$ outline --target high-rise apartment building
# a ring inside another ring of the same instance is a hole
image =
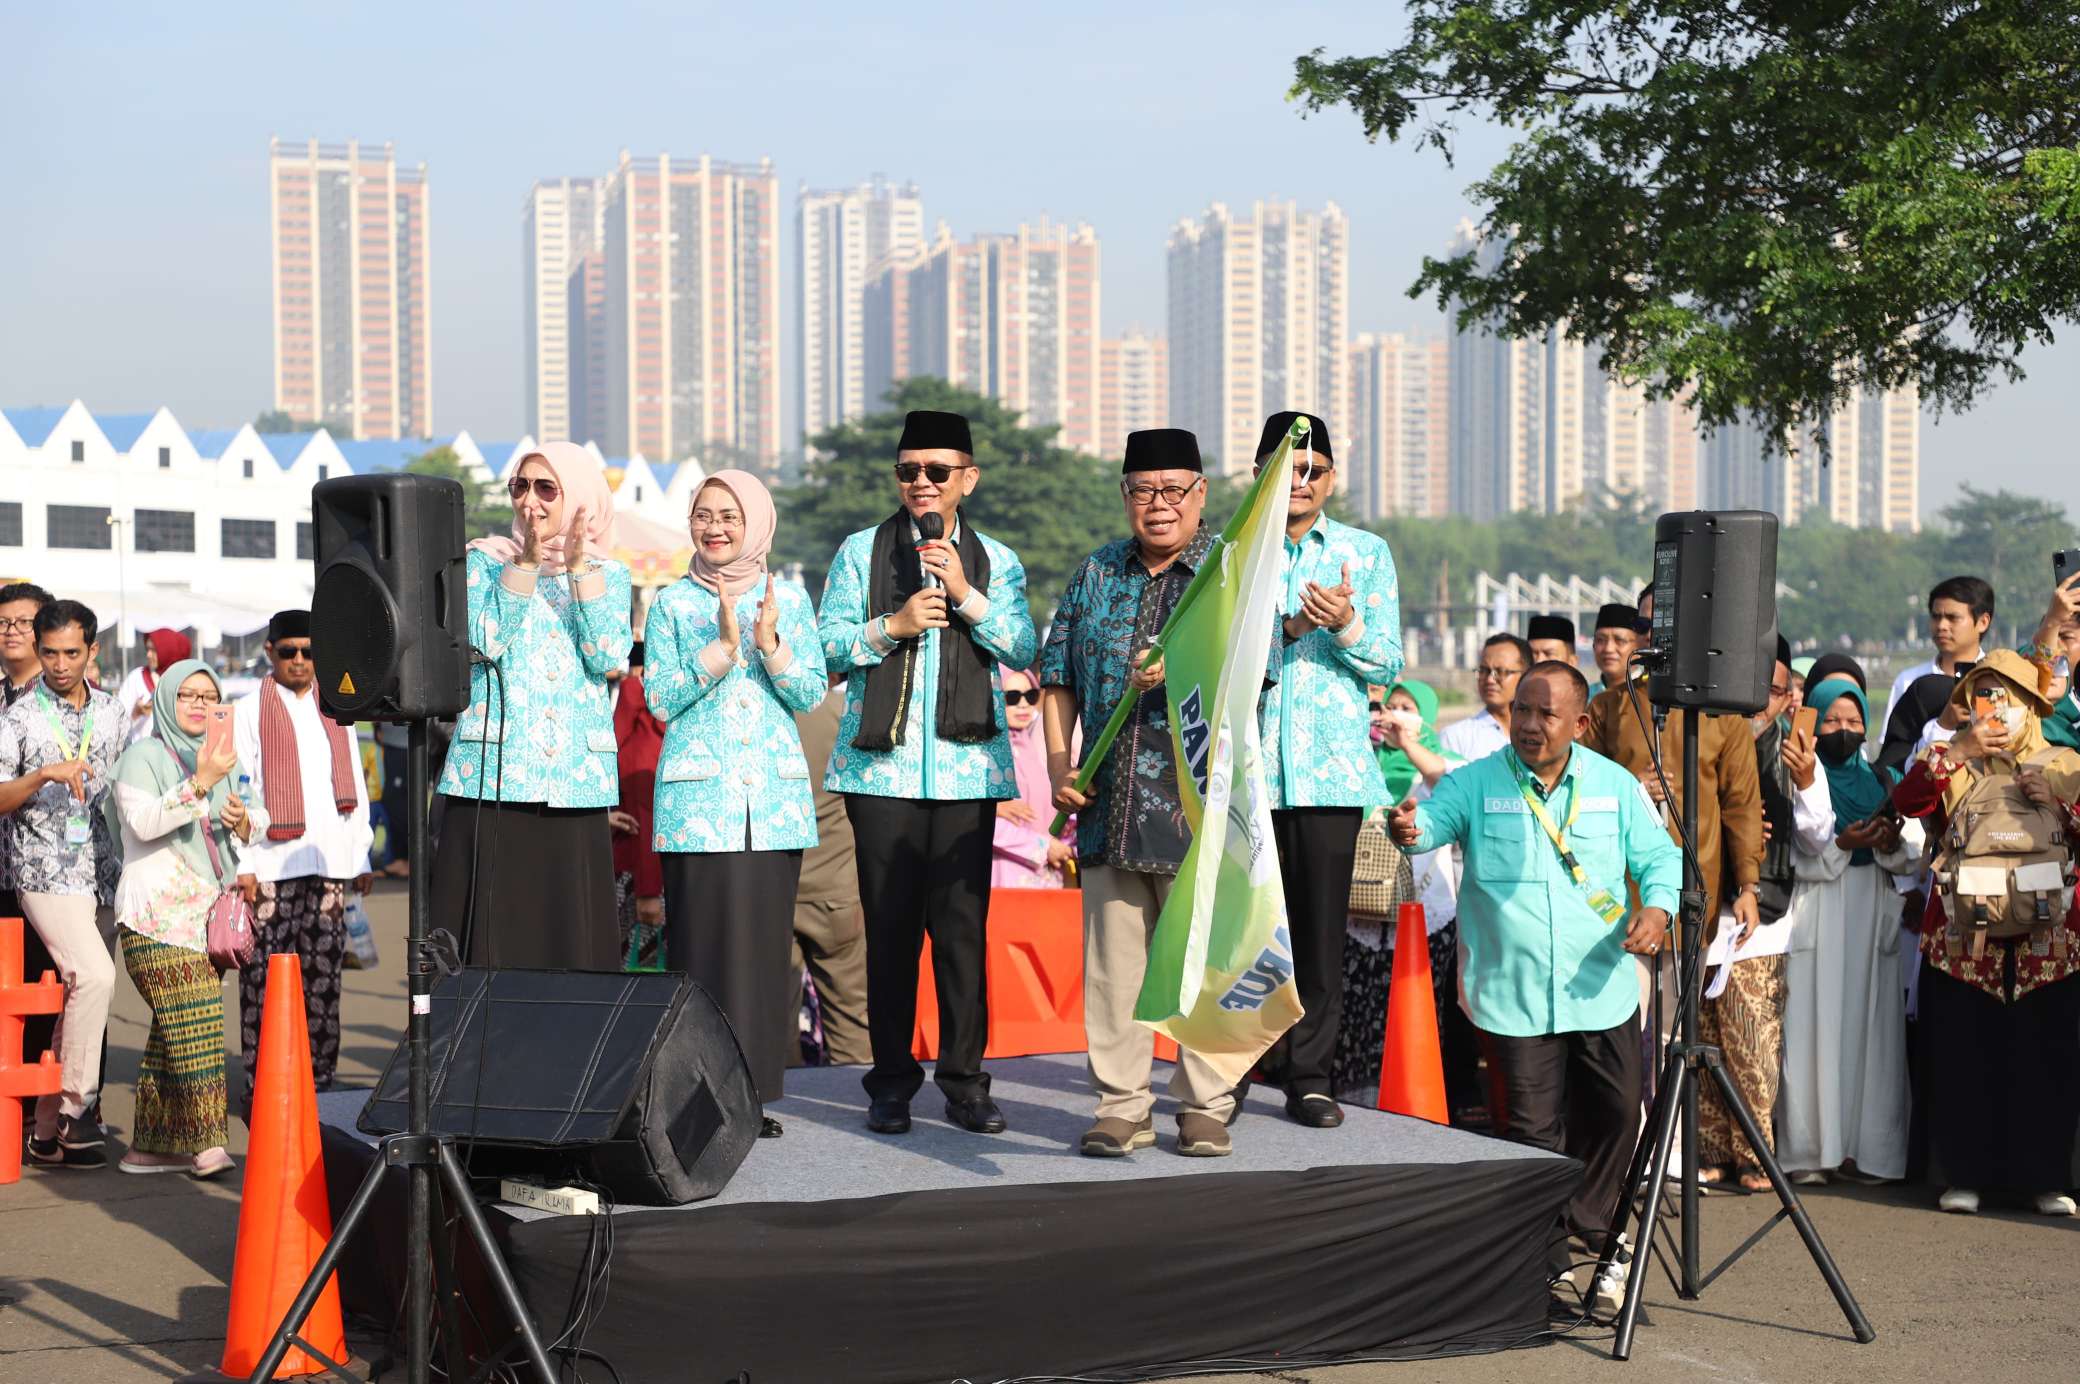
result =
[[[1005,403],[1030,425],[1059,427],[1061,445],[1089,452],[1100,450],[1100,246],[1088,225],[1059,225],[1044,219],[1013,232],[957,241],[942,224],[928,247],[884,259],[863,292],[863,385],[875,399],[897,380],[914,376],[935,376]]]
[[[596,248],[575,260],[565,284],[564,297],[568,339],[566,381],[568,408],[568,440],[594,443],[605,436],[607,399],[606,296],[606,257],[603,249]]]
[[[271,140],[269,161],[274,355],[274,407],[298,420],[342,426],[355,438],[427,437],[432,425],[429,196],[426,166],[399,168],[393,147]]]
[[[1094,453],[1105,460],[1123,456],[1126,438],[1131,432],[1168,426],[1168,352],[1166,339],[1133,326],[1122,337],[1102,339],[1100,355],[1099,408],[1099,444]]]
[[[626,152],[604,186],[605,421],[602,445],[609,454],[675,461],[691,456],[771,467],[779,455],[779,189],[770,159],[752,166],[709,159],[631,158]]]
[[[816,191],[803,187],[797,195],[797,295],[800,318],[798,377],[801,427],[805,442],[833,425],[860,417],[879,403],[882,395],[867,388],[865,301],[867,281],[886,260],[906,258],[923,247],[925,230],[921,197],[914,183],[895,187],[879,177],[850,189]]]
[[[1168,337],[1171,351],[1170,416],[1173,424],[1193,431],[1217,472],[1247,473],[1264,417],[1287,408],[1316,413],[1328,421],[1339,447],[1347,440],[1349,230],[1347,218],[1333,202],[1318,213],[1299,209],[1295,203],[1257,203],[1243,216],[1218,203],[1176,225],[1168,241]]]
[[[1416,338],[1397,334],[1360,334],[1349,347],[1348,441],[1338,452],[1347,502],[1361,519],[1370,520],[1393,515],[1432,517],[1448,513],[1450,504],[1448,343],[1442,338]]]
[[[1699,490],[1706,508],[1759,508],[1778,514],[1787,524],[1817,516],[1850,526],[1913,532],[1919,530],[1919,392],[1911,384],[1888,392],[1858,387],[1836,406],[1826,427],[1826,445],[1810,430],[1774,452],[1765,447],[1766,432],[1745,420],[1724,426],[1702,441]]]
[[[586,177],[566,177],[534,183],[522,211],[524,382],[527,432],[538,441],[592,440],[574,426],[573,356],[586,323],[572,315],[570,283],[577,264],[601,248],[604,208],[602,179]]]

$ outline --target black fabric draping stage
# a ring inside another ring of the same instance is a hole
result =
[[[1357,1109],[1338,1130],[1304,1130],[1283,1118],[1276,1093],[1257,1093],[1234,1129],[1235,1155],[1215,1160],[1176,1157],[1169,1101],[1158,1103],[1159,1146],[1116,1161],[1081,1158],[1073,1148],[1091,1113],[1080,1055],[991,1063],[1010,1133],[983,1138],[942,1123],[934,1091],[921,1093],[913,1134],[893,1139],[866,1131],[857,1068],[795,1070],[772,1114],[787,1125],[784,1138],[761,1141],[720,1198],[683,1208],[617,1210],[599,1312],[582,1339],[624,1381],[895,1384],[1145,1371],[1228,1357],[1294,1362],[1355,1353],[1406,1354],[1505,1348],[1537,1339],[1547,1327],[1546,1243],[1582,1172],[1577,1162],[1479,1136]],[[546,1341],[565,1332],[582,1269],[597,1267],[608,1241],[599,1217],[560,1217],[499,1205],[489,1215]],[[403,1281],[403,1176],[393,1170],[375,1224],[341,1264],[347,1309],[386,1324],[394,1319]],[[352,1125],[365,1093],[320,1096],[328,1180],[336,1215],[374,1155]],[[468,1294],[489,1339],[503,1340],[488,1294]],[[597,1360],[586,1360],[583,1378],[610,1378]]]

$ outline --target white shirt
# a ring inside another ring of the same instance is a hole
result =
[[[1891,689],[1887,708],[1899,705],[1908,688],[1919,678],[1945,672],[1934,659],[1911,666],[1903,671],[1896,677]],[[1983,648],[1969,660],[1961,660],[1975,663],[1984,656]]]
[[[252,841],[241,848],[239,871],[267,882],[309,877],[345,880],[370,872],[369,851],[372,841],[367,795],[356,734],[352,726],[344,728],[356,798],[355,810],[348,816],[340,815],[333,796],[331,748],[315,688],[300,696],[277,687],[287,704],[296,738],[304,804],[305,830],[301,836],[287,841],[267,841],[263,825],[256,825]],[[261,698],[270,694],[265,683],[260,690],[234,703],[233,727],[240,772],[251,781],[242,798],[264,824],[265,785],[260,744]]]
[[[125,745],[133,744],[151,734],[154,724],[150,701],[154,693],[146,683],[146,670],[141,666],[130,671],[119,686],[117,697],[127,721]],[[142,716],[135,714],[135,708],[141,700],[148,703]]]
[[[1486,757],[1508,746],[1510,741],[1508,727],[1483,707],[1482,710],[1441,730],[1438,738],[1444,748],[1457,754],[1464,762],[1469,764]]]

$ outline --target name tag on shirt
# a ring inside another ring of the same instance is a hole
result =
[[[1526,805],[1521,797],[1509,798],[1489,797],[1484,800],[1484,810],[1489,814],[1524,815],[1528,812]]]
[[[1611,796],[1585,796],[1581,801],[1579,811],[1586,813],[1615,813],[1619,811],[1619,799]]]

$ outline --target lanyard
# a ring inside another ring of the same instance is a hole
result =
[[[91,711],[91,698],[87,708],[83,709],[83,722],[80,742],[76,754],[70,746],[56,711],[55,699],[51,697],[45,684],[39,683],[37,687],[39,706],[43,710],[62,760],[70,760],[76,758],[83,761],[87,758],[92,732],[92,718],[86,712]]]
[[[1515,752],[1512,748],[1505,757],[1530,812],[1537,820],[1558,853],[1560,861],[1590,906],[1608,923],[1615,924],[1624,916],[1624,904],[1606,889],[1593,886],[1568,841],[1566,833],[1574,825],[1582,796],[1579,783],[1572,788],[1566,823],[1557,826],[1550,813],[1527,779]]]

